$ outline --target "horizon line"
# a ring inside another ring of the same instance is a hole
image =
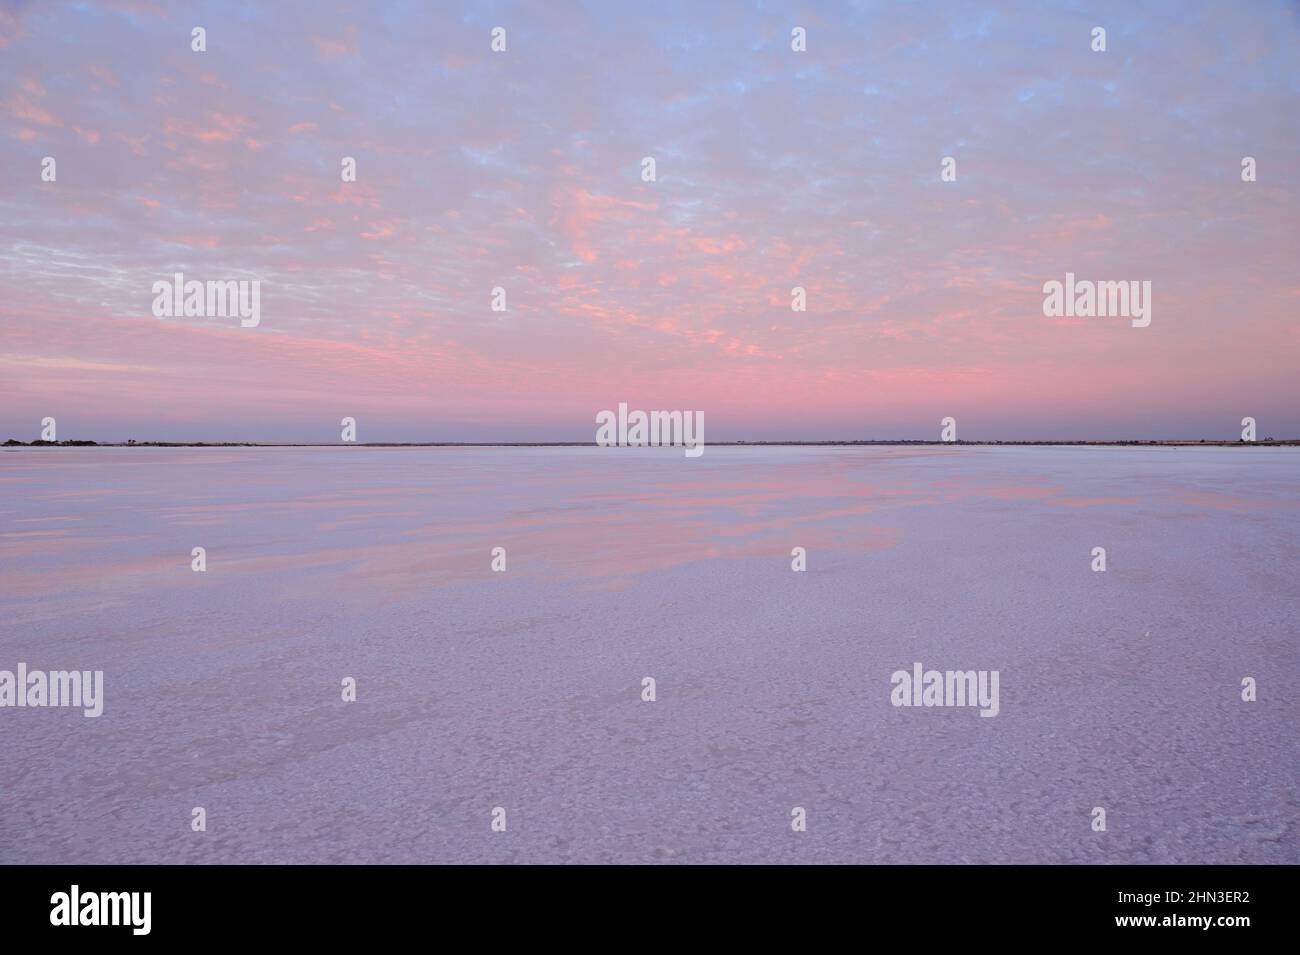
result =
[[[1300,446],[1300,438],[1247,440],[1218,438],[1202,439],[1143,439],[967,439],[947,441],[934,439],[887,439],[745,440],[699,442],[702,447],[808,447],[953,445],[976,446],[1146,446],[1167,447],[1188,446],[1241,447],[1256,446]],[[317,448],[352,447],[392,448],[415,447],[546,447],[681,448],[681,444],[635,445],[600,445],[592,441],[464,441],[390,442],[174,441],[98,441],[89,439],[37,440],[27,442],[11,438],[0,444],[0,448],[35,447],[151,447],[174,448],[209,447]]]

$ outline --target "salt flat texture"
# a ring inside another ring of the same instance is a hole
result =
[[[945,448],[710,448],[696,461],[669,449],[23,449],[0,452],[0,668],[103,669],[106,703],[98,720],[64,709],[0,709],[0,863],[285,862],[1300,862],[1297,834],[1297,621],[1300,617],[1300,453],[1293,449]],[[938,669],[999,669],[1001,714],[890,706],[890,674],[917,662]],[[807,807],[808,831],[791,832],[791,806]],[[790,571],[793,546],[808,548],[808,572]],[[490,572],[493,546],[507,548],[508,572]],[[1108,572],[1090,571],[1092,547],[1108,549]],[[641,677],[658,680],[658,702],[641,702]],[[490,831],[491,807],[507,808],[508,831]],[[208,572],[190,571],[192,547],[207,548]],[[1241,702],[1242,677],[1258,679],[1258,702]],[[1090,830],[1092,807],[1106,807],[1108,832]],[[358,702],[341,701],[342,677],[357,679]],[[208,831],[191,832],[192,807],[207,809]]]

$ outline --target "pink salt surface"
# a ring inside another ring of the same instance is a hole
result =
[[[0,668],[103,669],[107,703],[99,720],[68,710],[0,709],[0,862],[1299,862],[1296,789],[1300,595],[1300,453],[1290,449],[976,448],[709,448],[699,460],[660,449],[339,449],[22,449],[0,452]],[[1002,713],[890,707],[890,674],[917,661],[933,669],[999,669]],[[1259,702],[1240,702],[1241,677],[1259,680]],[[191,547],[208,549],[208,573],[190,572]],[[1108,548],[1108,573],[1089,571],[1093,546]],[[490,832],[491,807],[507,807],[508,832]],[[508,573],[489,571],[493,546],[508,549]],[[808,832],[790,831],[790,808],[807,807]],[[808,549],[808,573],[790,572],[792,547]],[[640,702],[640,679],[658,680],[658,703]],[[1108,832],[1090,831],[1091,807],[1107,808]],[[340,701],[342,677],[357,679],[358,702]],[[190,831],[192,807],[207,809],[208,832]]]

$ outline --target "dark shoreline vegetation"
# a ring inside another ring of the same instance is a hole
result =
[[[962,446],[1026,446],[1179,447],[1264,447],[1300,446],[1300,439],[1267,439],[1253,441],[1213,439],[1055,440],[960,440],[948,442],[930,439],[767,441],[723,441],[706,443],[705,447],[818,447],[955,445]],[[352,443],[200,442],[131,441],[123,442],[99,442],[91,440],[34,441],[26,442],[10,438],[1,447],[151,447],[156,448],[229,447],[291,448],[344,447],[398,448],[417,447],[459,447],[472,448],[499,447],[597,447],[594,442],[359,442]]]

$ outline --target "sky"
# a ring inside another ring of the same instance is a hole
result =
[[[756,3],[0,3],[0,438],[36,439],[48,415],[62,439],[337,441],[346,415],[362,441],[594,441],[596,413],[618,407],[703,412],[707,440],[935,438],[950,415],[963,439],[1238,438],[1243,416],[1257,419],[1259,437],[1300,437],[1300,5],[1294,2]],[[154,285],[179,271],[189,280],[260,282],[260,324],[247,328],[230,316],[154,317]],[[1138,329],[1126,317],[1045,317],[1043,283],[1077,279],[1151,282],[1151,325]],[[1255,158],[1256,181],[1242,181],[1242,157]],[[343,157],[356,159],[356,181],[341,180]],[[806,289],[806,311],[792,310],[792,288]],[[1106,51],[1093,51],[1093,27],[1106,29]],[[206,51],[192,50],[193,28],[205,29]],[[492,310],[493,288],[505,289],[505,311]],[[805,30],[806,51],[791,49],[794,28]],[[492,50],[493,28],[504,28],[505,51]],[[955,180],[941,177],[943,157],[955,159]]]

